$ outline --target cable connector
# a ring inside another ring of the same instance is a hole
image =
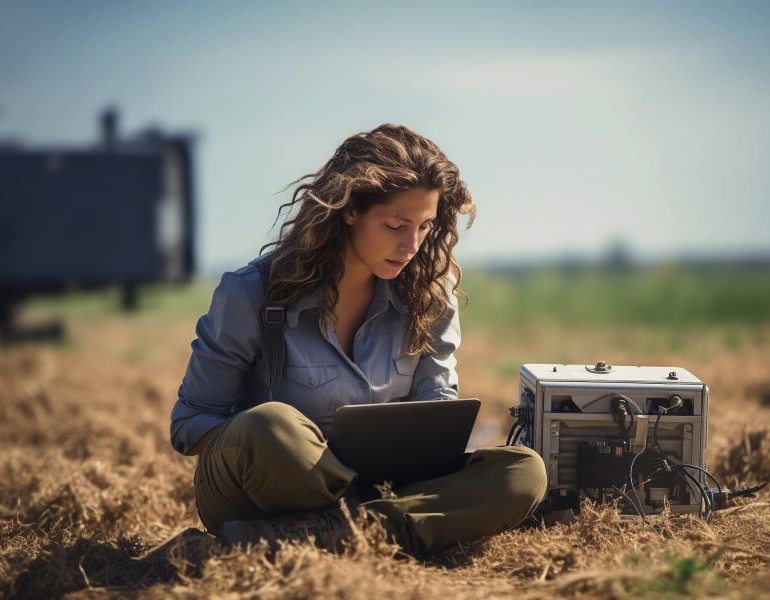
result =
[[[667,414],[671,411],[682,406],[683,404],[683,400],[680,396],[676,394],[672,394],[668,399],[670,403],[669,407],[664,407],[661,405],[657,408],[658,415],[662,416]]]
[[[506,445],[516,445],[520,436],[528,427],[531,428],[534,420],[534,408],[529,405],[518,405],[510,408],[509,411],[511,416],[516,419],[510,431],[506,441]]]
[[[707,492],[711,500],[712,510],[720,510],[726,508],[730,501],[740,497],[752,498],[756,498],[756,492],[768,486],[768,481],[754,486],[720,491],[714,488],[708,488]]]
[[[533,408],[530,406],[523,406],[519,405],[517,406],[512,406],[509,410],[511,416],[515,418],[521,418],[528,419],[533,413]]]

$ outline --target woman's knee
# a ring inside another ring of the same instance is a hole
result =
[[[543,459],[538,453],[531,449],[526,447],[519,447],[520,451],[524,452],[525,456],[520,459],[520,468],[523,473],[521,475],[522,479],[527,482],[527,491],[535,503],[542,501],[546,496],[548,484],[547,473]]]
[[[547,473],[543,460],[537,452],[525,446],[502,446],[494,449],[498,454],[500,460],[506,463],[506,467],[510,474],[510,486],[520,500],[530,500],[532,504],[536,504],[543,500],[547,491]]]
[[[279,402],[268,402],[251,408],[236,415],[228,425],[225,435],[233,441],[241,445],[261,445],[268,444],[273,445],[278,442],[292,438],[306,430],[305,424],[306,418],[295,408],[287,404]]]

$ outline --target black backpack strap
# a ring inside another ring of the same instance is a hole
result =
[[[273,388],[280,379],[285,361],[285,353],[284,328],[286,320],[285,307],[276,305],[265,305],[262,310],[262,341],[264,357],[267,363],[267,368],[269,399],[273,402]],[[258,261],[257,263],[266,296],[269,287],[270,269],[272,262],[272,257],[268,256],[265,260]]]

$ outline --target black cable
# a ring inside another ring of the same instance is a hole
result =
[[[761,490],[768,486],[768,481],[755,485],[742,488],[743,489],[730,490],[730,493],[735,497],[755,497],[756,492]]]
[[[672,461],[676,466],[681,467],[691,468],[701,472],[715,483],[719,492],[722,493],[723,487],[718,479],[711,473],[702,467],[688,463],[684,463],[673,457],[668,456],[661,451],[657,451],[652,448],[648,448],[653,452],[659,455],[661,459]]]
[[[698,466],[693,464],[683,463],[679,463],[681,466],[689,468],[695,469],[701,472],[715,483],[719,494],[723,494],[723,487],[718,479],[710,472]]]
[[[506,441],[506,445],[516,445],[520,436],[528,427],[531,427],[533,418],[532,409],[530,406],[520,406],[514,406],[509,409],[510,415],[516,419],[510,430]],[[531,434],[529,438],[532,444]],[[522,400],[524,399],[524,395],[522,395]]]
[[[681,468],[692,468],[702,473],[716,484],[720,500],[723,496],[723,489],[721,484],[717,478],[711,473],[705,469],[699,466],[687,463],[683,463],[674,457],[667,456],[660,445],[658,437],[658,427],[661,419],[664,414],[668,414],[670,411],[683,405],[683,399],[678,394],[672,394],[668,399],[671,404],[667,407],[658,406],[658,415],[653,430],[654,447],[652,450],[665,460],[670,460]],[[707,522],[713,514],[714,506],[712,495],[705,486],[696,480],[687,472],[683,470],[686,475],[695,481],[699,491],[703,497],[703,502],[708,504],[709,511],[706,517]]]
[[[710,496],[702,484],[681,465],[676,464],[671,466],[672,468],[682,473],[694,483],[700,491],[703,503],[706,505],[705,521],[709,522],[713,513],[711,498]]]
[[[664,454],[662,449],[658,441],[658,426],[663,415],[660,411],[657,416],[653,430],[654,447],[662,454]]]
[[[521,433],[524,429],[525,423],[521,421],[516,421],[513,425],[509,433],[506,441],[506,445],[511,446],[516,444]]]
[[[637,460],[641,455],[644,451],[636,454],[632,460],[629,469],[629,482],[632,489],[639,505],[641,508],[641,512],[644,513],[643,503],[642,503],[637,490],[635,484],[633,477],[633,472],[634,466]]]
[[[674,457],[670,457],[665,454],[659,443],[658,436],[658,426],[663,415],[682,404],[682,399],[678,396],[673,396],[679,401],[667,408],[659,407],[659,412],[653,430],[654,446],[651,450],[666,460],[672,461],[678,465],[694,469],[702,473],[716,484],[719,495],[722,497],[723,493],[723,487],[718,479],[711,473],[707,470],[694,464],[684,463]],[[711,495],[703,485],[699,484],[699,488],[701,492],[709,495],[709,500],[712,500]],[[713,511],[713,501],[712,503],[712,513]]]
[[[622,495],[631,505],[642,519],[643,521],[647,522],[646,515],[642,507],[637,505],[629,495],[624,491],[616,486],[613,486],[613,489]]]
[[[708,492],[705,486],[698,481],[693,475],[679,465],[675,465],[675,469],[679,470],[683,473],[695,483],[699,490],[706,508],[705,520],[709,522],[713,514],[713,505],[710,494]]]
[[[512,425],[512,426],[506,439],[506,446],[510,446],[511,445],[511,441],[515,430],[518,425],[518,421]]]
[[[700,468],[695,465],[683,464],[648,446],[645,450],[649,450],[658,455],[658,458],[664,462],[664,466],[669,465],[667,470],[672,470],[679,474],[683,474],[693,482],[702,497],[700,504],[705,504],[707,509],[704,513],[699,507],[699,515],[709,521],[713,512],[713,506],[710,495],[702,484],[689,473],[686,470],[687,467],[692,467],[707,474],[719,485],[716,479],[704,469]],[[637,501],[642,505],[633,478],[633,471],[636,461],[643,452],[635,455],[631,463],[629,470],[629,481]],[[670,460],[676,461],[670,465],[666,462]],[[690,484],[685,480],[686,486]]]
[[[692,494],[694,499],[697,494],[702,494],[702,490],[694,481],[692,477],[687,478],[688,473],[686,471],[682,471],[678,469],[671,469],[671,472],[675,474],[684,484],[684,489],[688,494]],[[703,507],[705,502],[702,498],[698,502],[698,516],[704,519]]]
[[[661,460],[672,461],[672,469],[680,470],[695,482],[699,493],[705,497],[703,501],[708,503],[710,508],[706,520],[710,520],[713,513],[717,508],[722,508],[729,496],[737,497],[723,486],[717,477],[707,470],[697,465],[681,462],[677,459],[666,455],[660,448],[656,449],[647,447],[648,449],[656,454]],[[706,486],[695,479],[685,470],[689,468],[702,473],[716,485],[718,496],[720,500],[720,507],[715,501],[714,492],[709,490]]]
[[[612,393],[601,397],[613,396],[612,397],[613,400],[618,401],[622,400],[626,407],[630,409],[632,406],[636,410],[636,414],[640,415],[644,415],[644,411],[642,411],[638,404],[631,398],[623,394],[616,393]]]
[[[762,483],[742,488],[741,489],[727,490],[727,494],[732,498],[743,497],[756,498],[756,492],[761,490],[768,486],[768,482],[762,482]]]
[[[713,492],[707,489],[707,485],[694,477],[687,469],[693,469],[704,475],[704,482],[710,479],[716,486],[720,505],[725,504],[730,492],[724,491],[720,481],[709,471],[697,465],[681,462],[677,458],[667,456],[660,444],[658,433],[660,422],[664,415],[683,404],[681,396],[674,394],[669,397],[670,406],[666,407],[658,406],[658,413],[653,430],[653,448],[646,444],[645,451],[649,450],[655,454],[667,469],[673,471],[678,477],[683,479],[686,487],[693,485],[701,497],[699,504],[699,513],[707,522],[711,520],[716,504]],[[633,474],[636,461],[643,452],[635,454],[629,468],[629,482],[634,492],[637,502],[642,505],[634,480]],[[625,411],[620,408],[620,400],[625,398],[619,396],[614,399],[614,407],[618,418],[628,410],[629,405],[626,401]]]
[[[506,439],[506,445],[511,445],[511,441],[515,430],[518,426],[519,424],[517,420],[512,426]]]

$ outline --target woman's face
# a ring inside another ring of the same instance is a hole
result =
[[[429,231],[436,216],[439,197],[439,190],[419,187],[397,193],[388,203],[372,205],[364,214],[359,212],[351,205],[344,209],[343,218],[349,226],[349,234],[346,249],[345,263],[346,273],[355,272],[365,275],[373,275],[382,279],[394,279],[416,254]]]

